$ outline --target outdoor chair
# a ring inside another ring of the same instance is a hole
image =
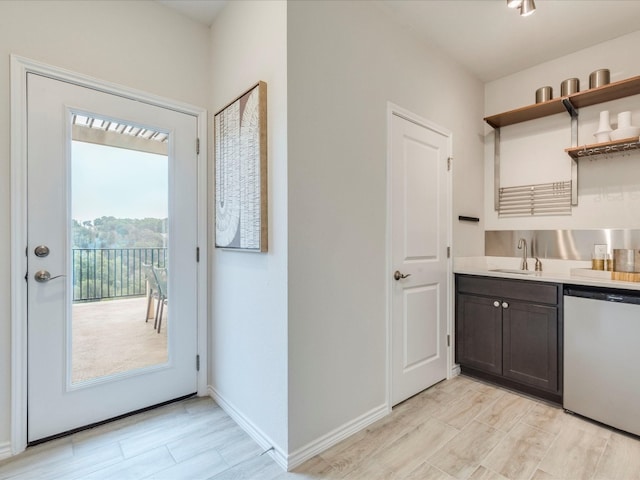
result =
[[[148,320],[152,311],[152,305],[153,299],[158,297],[159,291],[158,284],[156,279],[156,275],[154,274],[152,265],[143,263],[142,265],[144,274],[145,275],[147,295],[147,308],[145,312],[145,322],[148,322]]]
[[[142,264],[143,269],[147,285],[147,308],[145,314],[145,322],[147,322],[151,316],[152,308],[152,303],[155,298],[156,302],[155,313],[154,320],[154,329],[160,333],[162,318],[164,311],[164,306],[167,302],[166,288],[167,282],[167,277],[166,268],[158,268],[148,264]]]
[[[164,310],[164,306],[168,303],[167,287],[168,283],[167,278],[167,268],[153,268],[152,270],[155,276],[157,287],[158,285],[158,303],[156,311],[156,317],[154,326],[159,334],[161,330],[162,319]]]

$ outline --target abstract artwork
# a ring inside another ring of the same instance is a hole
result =
[[[215,247],[260,252],[267,252],[267,162],[266,83],[261,81],[214,115],[215,175]]]

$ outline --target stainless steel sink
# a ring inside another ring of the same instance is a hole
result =
[[[490,269],[489,271],[493,272],[506,273],[512,274],[527,275],[534,275],[535,271],[522,270],[516,269]]]

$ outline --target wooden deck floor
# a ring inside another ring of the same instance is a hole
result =
[[[154,329],[154,318],[145,323],[145,312],[147,305],[146,296],[106,301],[74,304],[72,308],[73,315],[72,354],[72,370],[74,383],[167,362],[167,307],[163,318],[163,327],[159,335]]]

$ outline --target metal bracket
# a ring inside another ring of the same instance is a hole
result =
[[[499,212],[500,200],[499,202],[500,182],[500,128],[498,127],[494,129],[494,210]]]
[[[571,147],[578,147],[578,110],[574,107],[569,98],[563,98],[562,101],[563,105],[571,117]],[[571,170],[571,206],[578,206],[578,162],[572,157]]]
[[[500,211],[500,127],[494,127],[494,211]],[[563,98],[561,102],[571,117],[571,147],[578,147],[578,111],[573,105],[568,98]],[[571,171],[571,206],[578,206],[578,163],[576,159],[572,158]]]
[[[578,206],[578,162],[575,158],[571,157],[571,206]],[[578,147],[578,118],[577,111],[574,110],[575,114],[571,118],[571,141],[572,147]]]
[[[564,98],[560,101],[562,101],[563,105],[572,118],[574,118],[578,116],[578,112],[570,101],[569,98]]]

